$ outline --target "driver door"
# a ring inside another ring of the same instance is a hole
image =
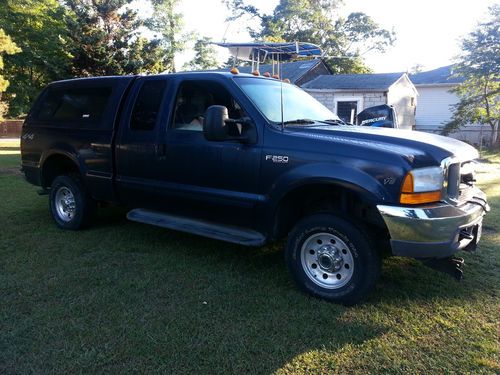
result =
[[[243,226],[251,226],[253,222],[253,209],[261,198],[257,193],[257,186],[260,167],[261,144],[243,144],[237,141],[213,142],[205,139],[202,125],[206,109],[212,105],[222,105],[227,106],[230,118],[241,118],[247,115],[223,83],[210,80],[182,80],[178,85],[175,100],[174,110],[166,134],[166,147],[165,170],[174,193],[179,199],[181,214],[189,208],[189,215],[229,224]]]

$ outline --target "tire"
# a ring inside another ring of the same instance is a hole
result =
[[[89,226],[94,216],[97,206],[96,201],[92,199],[86,190],[80,176],[76,175],[62,175],[55,178],[51,186],[49,198],[49,206],[51,214],[58,227],[69,230],[76,230],[85,228]]]
[[[367,233],[348,221],[331,214],[315,214],[305,218],[298,222],[289,234],[285,252],[285,261],[293,279],[302,290],[314,296],[333,302],[352,305],[360,301],[373,290],[380,273],[381,263],[379,255],[375,248],[371,246]]]

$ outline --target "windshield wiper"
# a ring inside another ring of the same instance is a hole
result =
[[[314,124],[315,122],[314,120],[308,119],[297,119],[293,120],[289,120],[284,122],[283,124],[287,125],[288,124]]]
[[[317,120],[320,122],[336,125],[345,125],[347,124],[343,121],[339,119],[328,119],[324,120]]]

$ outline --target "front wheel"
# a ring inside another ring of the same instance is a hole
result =
[[[87,227],[90,223],[94,215],[96,208],[96,201],[92,199],[86,190],[84,185],[79,176],[75,175],[62,175],[55,178],[51,186],[49,198],[49,204],[51,215],[58,226],[63,229],[75,230]]]
[[[293,229],[288,238],[285,254],[287,266],[293,278],[302,290],[313,295],[330,301],[347,304],[357,303],[373,289],[380,273],[380,258],[376,250],[370,245],[366,233],[348,221],[331,214],[315,214],[302,219]]]

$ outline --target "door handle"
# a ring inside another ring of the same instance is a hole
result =
[[[162,158],[166,156],[166,144],[156,144],[155,147],[155,152],[156,156]]]

